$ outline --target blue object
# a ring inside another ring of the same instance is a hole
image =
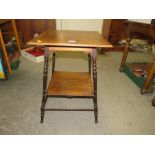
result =
[[[7,71],[5,67],[5,65],[3,59],[2,52],[0,48],[0,79],[6,79],[7,77]]]

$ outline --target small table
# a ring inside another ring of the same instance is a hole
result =
[[[44,46],[45,50],[44,55],[45,62],[44,60],[43,82],[43,92],[41,110],[41,124],[43,121],[45,111],[94,111],[95,119],[96,124],[98,121],[97,95],[97,69],[96,64],[97,48],[112,48],[112,45],[106,40],[97,32],[93,31],[80,31],[58,30],[48,30],[48,31],[41,34],[36,38],[29,42],[28,41],[28,45],[43,46]],[[89,72],[73,72],[55,71],[55,53],[59,51],[71,51],[75,52],[82,51],[88,54],[88,60]],[[49,109],[45,108],[45,105],[48,97],[64,97],[71,98],[75,97],[84,98],[92,98],[94,102],[94,108],[92,109],[55,109],[51,108]],[[49,52],[53,52],[52,61],[52,75],[48,88],[47,85],[48,62],[48,61]],[[93,78],[91,80],[91,57],[92,59]]]

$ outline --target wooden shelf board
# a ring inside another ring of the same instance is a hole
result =
[[[49,84],[47,91],[47,95],[52,96],[52,95],[55,96],[77,96],[92,97],[93,95],[93,87],[91,77],[89,73],[85,72],[69,72],[59,71],[55,71],[53,74],[52,78]]]

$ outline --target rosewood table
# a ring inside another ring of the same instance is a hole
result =
[[[48,30],[32,40],[27,45],[43,46],[45,50],[44,51],[44,58],[43,83],[43,91],[41,109],[41,123],[43,122],[44,116],[45,111],[94,111],[95,123],[99,122],[98,121],[98,117],[97,96],[97,69],[96,64],[97,48],[101,47],[102,48],[111,48],[112,46],[108,41],[103,38],[98,32],[94,31],[79,31],[59,30]],[[73,72],[55,71],[55,54],[59,51],[70,51],[75,52],[82,51],[88,54],[88,64],[89,72]],[[84,98],[92,98],[94,103],[94,108],[90,109],[67,109],[45,108],[46,102],[48,97],[64,97],[71,98],[75,97]],[[47,85],[48,63],[49,52],[53,54],[52,59],[52,76],[48,88]],[[92,61],[92,70],[93,74],[91,80],[91,59]]]

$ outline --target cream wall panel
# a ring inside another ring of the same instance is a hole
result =
[[[97,31],[101,33],[102,31],[103,20],[101,19],[58,19],[57,21],[56,19],[57,29],[62,30],[82,30],[93,31]]]

